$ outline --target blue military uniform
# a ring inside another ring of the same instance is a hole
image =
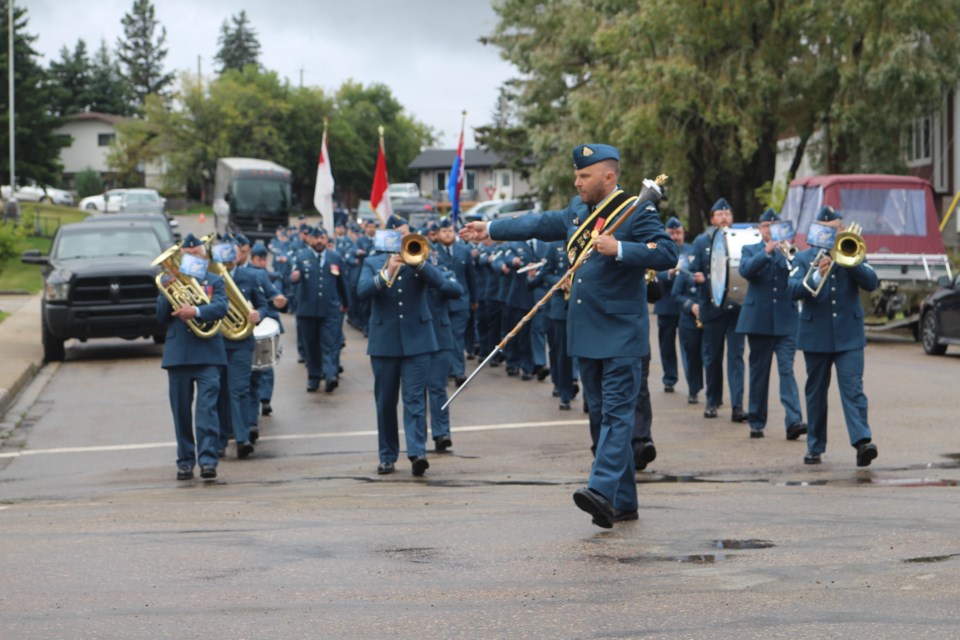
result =
[[[416,267],[403,264],[396,270],[392,283],[387,277],[385,269],[390,255],[379,253],[368,257],[365,261],[358,286],[358,298],[372,300],[367,351],[374,375],[374,391],[377,414],[380,464],[378,473],[391,473],[399,454],[399,427],[397,417],[397,405],[402,388],[406,450],[414,466],[414,473],[420,476],[427,467],[425,455],[426,427],[425,393],[431,355],[439,349],[427,298],[427,287],[442,289],[447,282],[440,270],[427,261]],[[387,222],[388,228],[403,226],[405,221],[393,215]]]
[[[554,381],[556,394],[560,397],[559,409],[569,411],[571,402],[575,395],[573,383],[573,362],[567,347],[567,318],[569,304],[563,292],[556,292],[548,302],[544,314],[547,321],[547,334],[549,345],[551,374]],[[553,287],[569,269],[569,257],[564,242],[540,243],[546,245],[545,257],[546,263],[540,270],[534,282],[541,280],[546,289]]]
[[[220,387],[220,367],[225,366],[227,361],[222,338],[219,332],[206,340],[194,334],[185,322],[171,316],[173,307],[163,294],[157,297],[157,319],[167,327],[161,366],[168,371],[169,395],[176,435],[178,479],[192,479],[194,466],[199,464],[205,478],[215,477],[218,457],[220,422],[217,406]],[[217,321],[227,313],[228,303],[222,279],[212,273],[198,283],[207,293],[210,303],[197,306],[197,320],[205,322]],[[189,233],[182,244],[186,247],[199,246],[199,241]],[[195,389],[196,393],[195,417],[191,416]]]
[[[491,353],[499,342],[501,337],[501,303],[499,299],[500,281],[500,276],[493,264],[502,249],[493,244],[480,248],[477,262],[478,268],[479,306],[477,315],[481,357]],[[491,368],[499,365],[496,358],[490,363]]]
[[[526,273],[518,273],[518,270],[535,261],[532,249],[527,242],[516,241],[505,244],[503,255],[493,263],[504,276],[504,292],[503,317],[504,335],[512,330],[533,306],[535,302]],[[512,376],[522,373],[522,380],[530,380],[533,376],[533,360],[531,346],[531,328],[528,322],[522,326],[514,338],[506,345],[505,352],[507,373]],[[510,272],[504,274],[504,266]]]
[[[859,295],[860,289],[873,292],[879,284],[878,275],[865,260],[857,266],[848,268],[832,265],[826,277],[827,281],[819,295],[815,296],[803,286],[803,281],[818,250],[812,247],[797,254],[789,282],[789,291],[794,298],[802,300],[798,336],[798,348],[804,352],[807,374],[805,389],[808,416],[807,455],[804,461],[809,464],[818,464],[827,444],[827,403],[832,367],[836,367],[840,394],[850,442],[857,450],[857,466],[867,466],[877,456],[877,447],[871,443],[872,434],[867,418],[868,402],[863,390],[864,350],[865,345],[864,314]],[[818,221],[831,221],[842,217],[841,213],[825,206],[818,216]]]
[[[631,444],[636,400],[640,385],[641,357],[649,353],[645,269],[666,269],[676,265],[678,258],[677,246],[666,233],[653,203],[642,203],[613,234],[618,241],[618,256],[592,255],[582,263],[572,280],[568,316],[568,345],[571,356],[578,357],[584,395],[589,407],[591,421],[601,423],[600,437],[587,488],[573,494],[578,506],[594,515],[594,521],[600,526],[610,527],[617,511],[628,513],[637,511],[636,481]],[[577,229],[585,229],[593,213],[606,215],[603,220],[593,219],[601,228],[628,208],[629,197],[619,210],[609,210],[608,205],[622,200],[623,194],[616,189],[592,210],[576,196],[564,210],[489,222],[488,233],[492,239],[519,240],[535,237],[541,240],[577,242]],[[609,159],[619,160],[619,151],[607,145],[582,145],[574,149],[574,164],[578,170]]]
[[[453,334],[449,310],[451,301],[461,298],[465,292],[455,274],[436,261],[433,265],[438,267],[446,280],[441,288],[428,288],[427,294],[428,304],[439,349],[431,354],[427,383],[427,389],[429,401],[430,431],[438,451],[444,451],[452,445],[449,413],[449,409],[441,409],[448,399],[447,390],[447,383],[450,366],[451,351],[455,349],[456,341]]]
[[[262,412],[266,417],[272,413],[272,408],[271,404],[275,379],[275,371],[273,367],[263,369],[253,370],[251,374],[251,385],[250,410],[255,422],[251,423],[251,441],[254,442],[259,436],[259,426],[255,417]],[[281,282],[281,275],[250,264],[246,267],[254,274],[257,279],[259,289],[268,303],[266,307],[266,317],[273,319],[278,323],[281,335],[284,331],[279,311],[273,305],[272,301],[282,293],[274,282]],[[267,257],[267,248],[258,241],[251,250],[251,257]]]
[[[678,380],[677,336],[681,311],[681,301],[673,292],[673,286],[677,273],[677,268],[657,272],[657,278],[662,290],[662,297],[654,303],[653,312],[657,317],[658,337],[660,358],[663,371],[662,383],[665,391],[672,392]],[[679,248],[681,261],[689,262],[689,256],[693,256],[693,247],[684,243]],[[668,229],[682,228],[682,223],[675,217],[671,217],[664,226]],[[681,341],[680,350],[680,359],[686,372],[687,358],[684,347]]]
[[[693,312],[693,306],[699,304],[699,288],[694,280],[693,273],[687,268],[679,271],[674,281],[672,295],[680,302],[681,308],[678,324],[681,346],[686,355],[685,375],[688,387],[688,404],[698,404],[698,395],[703,386],[702,335],[702,325]]]
[[[450,373],[461,383],[466,369],[464,359],[467,328],[471,310],[477,301],[477,283],[470,246],[458,241],[448,246],[439,243],[436,250],[441,264],[454,273],[463,291],[461,297],[449,300],[449,312],[454,345],[449,355],[451,360]],[[440,228],[452,227],[452,222],[448,216],[439,223]]]
[[[712,228],[698,236],[694,242],[694,258],[691,263],[691,271],[703,273],[705,281],[698,286],[698,300],[700,307],[700,320],[703,326],[702,354],[706,377],[707,406],[703,416],[710,418],[716,417],[717,408],[722,405],[723,391],[723,368],[724,346],[726,343],[727,374],[733,410],[732,419],[738,422],[745,421],[747,416],[743,409],[744,367],[743,357],[744,336],[736,332],[740,309],[740,304],[725,301],[721,308],[714,303],[710,281],[711,258],[712,246],[717,229]],[[729,210],[730,206],[724,198],[719,198],[710,211]]]
[[[798,389],[794,374],[794,362],[798,321],[798,306],[788,292],[789,271],[791,267],[783,253],[776,249],[766,252],[766,241],[742,247],[739,272],[749,282],[737,326],[737,332],[746,335],[750,346],[749,361],[749,378],[750,384],[748,418],[752,437],[761,437],[767,421],[769,382],[772,360],[776,353],[780,384],[780,399],[785,411],[785,425],[788,439],[794,440],[807,430],[803,424]],[[780,217],[769,208],[760,218],[760,223],[780,221]]]

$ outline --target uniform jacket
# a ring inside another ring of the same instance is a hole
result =
[[[453,312],[460,311],[469,311],[471,304],[478,302],[478,285],[470,245],[456,240],[449,248],[437,242],[436,250],[438,255],[439,263],[454,273],[464,292],[460,297],[450,300],[449,310]]]
[[[685,329],[693,330],[700,329],[697,325],[697,319],[693,312],[692,306],[699,303],[699,287],[695,282],[691,271],[685,270],[678,272],[674,280],[673,287],[671,294],[678,300],[681,308],[679,327]]]
[[[261,318],[267,317],[269,313],[269,301],[263,288],[261,280],[257,272],[263,270],[258,270],[249,265],[245,265],[236,268],[231,277],[244,298],[251,303],[252,308],[258,311]],[[238,349],[253,350],[255,343],[255,339],[252,334],[246,338],[238,341],[229,340],[225,338],[225,347],[229,350]]]
[[[546,262],[532,282],[533,286],[542,285],[545,295],[547,290],[554,286],[569,269],[569,261],[564,242],[541,243],[545,249],[545,258]],[[550,298],[541,313],[545,313],[548,319],[558,321],[566,321],[569,306],[563,291],[558,289]]]
[[[164,295],[160,294],[157,301],[157,316],[159,321],[167,326],[161,366],[166,369],[171,367],[213,365],[225,366],[227,362],[223,338],[219,332],[209,339],[200,338],[193,333],[184,321],[171,316],[173,308]],[[208,293],[211,303],[198,306],[201,321],[213,321],[221,319],[227,313],[228,303],[222,278],[213,274],[208,274],[200,284]]]
[[[647,314],[645,269],[667,269],[678,264],[678,247],[666,233],[656,208],[652,203],[641,203],[626,221],[613,234],[622,244],[622,259],[595,253],[583,262],[574,276],[568,310],[568,348],[571,356],[599,359],[618,357],[641,357],[648,354],[649,320]],[[496,220],[489,224],[488,230],[492,239],[526,239],[532,237],[548,241],[568,240],[589,215],[589,209],[578,196],[573,198],[564,210],[524,215],[517,218]]]
[[[446,281],[442,273],[427,260],[417,269],[404,264],[397,270],[393,284],[389,287],[382,273],[390,254],[376,254],[365,259],[357,291],[359,299],[371,299],[371,311],[367,353],[372,356],[401,357],[433,352],[439,349],[427,298],[427,287],[442,288]]]
[[[427,292],[428,304],[433,321],[433,325],[439,349],[444,350],[454,350],[454,343],[449,314],[451,302],[462,297],[464,293],[464,289],[459,282],[455,273],[442,266],[439,267],[444,278],[444,284],[439,288],[428,287]]]
[[[502,274],[502,265],[506,265],[510,272],[509,274],[504,274],[506,285],[504,304],[508,307],[529,310],[535,302],[534,296],[529,284],[529,279],[526,272],[518,274],[518,270],[536,261],[534,253],[530,246],[525,242],[514,241],[506,244],[502,256],[494,263]],[[519,258],[519,264],[514,264],[515,258]]]
[[[797,331],[798,321],[798,311],[796,302],[788,291],[789,267],[785,257],[778,249],[768,253],[764,249],[766,243],[761,242],[742,247],[739,272],[749,282],[736,329],[737,333],[779,336],[795,335]]]
[[[326,248],[320,255],[310,247],[297,253],[295,269],[300,272],[300,278],[296,284],[297,306],[297,315],[303,317],[335,317],[341,313],[341,307],[348,304],[344,280],[346,276],[343,260],[337,252]]]
[[[872,291],[877,288],[879,281],[874,269],[865,261],[856,267],[846,268],[834,265],[827,276],[827,282],[816,298],[801,284],[818,249],[811,248],[799,253],[794,260],[794,266],[789,282],[789,291],[793,298],[802,300],[798,336],[798,350],[826,353],[862,349],[866,344],[864,328],[864,314],[859,295],[859,290]]]
[[[714,304],[710,279],[712,247],[714,236],[717,231],[716,227],[710,227],[695,239],[693,245],[693,258],[690,265],[691,272],[703,272],[706,281],[698,285],[698,299],[700,306],[700,318],[702,322],[710,322],[719,318],[725,314],[738,312],[740,305],[725,301],[724,307],[718,307]]]
[[[679,272],[671,276],[668,269],[657,272],[657,279],[662,288],[662,297],[656,301],[653,310],[654,314],[660,316],[679,315],[681,312],[681,301],[673,295],[673,288],[674,282]],[[679,246],[680,260],[685,262],[684,269],[689,269],[690,258],[693,254],[693,246],[686,244]]]

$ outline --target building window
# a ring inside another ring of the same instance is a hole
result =
[[[463,188],[468,191],[472,191],[476,190],[476,171],[467,170],[465,173],[465,183]]]
[[[500,175],[501,176],[500,181],[500,186],[505,188],[510,187],[511,181],[511,171],[502,171]]]
[[[98,146],[101,147],[110,146],[115,139],[115,134],[111,133],[102,133],[98,135]]]
[[[931,150],[932,128],[931,116],[927,115],[913,120],[905,133],[905,158],[908,166],[915,166],[929,164],[931,160]]]
[[[438,192],[446,192],[447,188],[446,176],[446,172],[442,171],[437,171],[437,177],[436,188]]]

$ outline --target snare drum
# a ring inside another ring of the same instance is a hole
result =
[[[263,319],[254,329],[253,335],[255,339],[255,345],[253,355],[252,371],[260,371],[269,369],[275,366],[279,360],[280,354],[280,323],[274,319],[268,317]]]
[[[739,272],[742,249],[745,245],[756,244],[762,240],[759,230],[753,226],[749,228],[719,228],[714,235],[711,252],[710,271],[710,290],[713,304],[718,307],[743,304],[748,282]]]

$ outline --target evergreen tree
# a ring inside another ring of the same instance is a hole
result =
[[[83,111],[89,107],[90,89],[89,85],[91,66],[84,40],[79,39],[72,53],[65,45],[60,51],[60,61],[51,61],[48,71],[51,99],[50,109],[53,114],[61,117]]]
[[[89,111],[118,115],[131,115],[131,110],[128,98],[129,85],[123,77],[118,64],[113,58],[108,48],[105,40],[101,40],[101,46],[94,55],[90,67],[90,76],[88,84],[89,102]]]
[[[46,184],[59,184],[62,167],[59,162],[60,149],[67,143],[53,133],[58,122],[49,112],[51,97],[45,71],[37,62],[38,54],[32,45],[37,36],[26,33],[27,25],[26,9],[20,3],[14,7],[14,39],[16,172],[18,183],[25,184],[27,178]],[[9,155],[5,152],[9,147],[9,95],[5,88],[0,93],[0,150],[0,182],[6,184],[9,180]],[[8,46],[8,12],[6,0],[0,0],[0,86],[7,88],[9,69]]]
[[[124,68],[125,75],[130,84],[131,97],[135,108],[143,107],[147,95],[152,94],[163,95],[166,87],[171,84],[174,78],[174,73],[164,73],[163,61],[169,51],[164,46],[166,39],[166,29],[158,23],[155,17],[155,9],[150,0],[134,0],[131,12],[124,15],[122,22],[125,36],[117,41],[117,55]],[[159,36],[155,34],[159,26]]]
[[[232,30],[227,20],[223,22],[218,40],[219,49],[215,57],[218,67],[218,74],[230,69],[241,71],[249,64],[259,65],[260,44],[255,31],[251,29],[245,10],[241,10],[240,14],[230,17],[233,24]]]

